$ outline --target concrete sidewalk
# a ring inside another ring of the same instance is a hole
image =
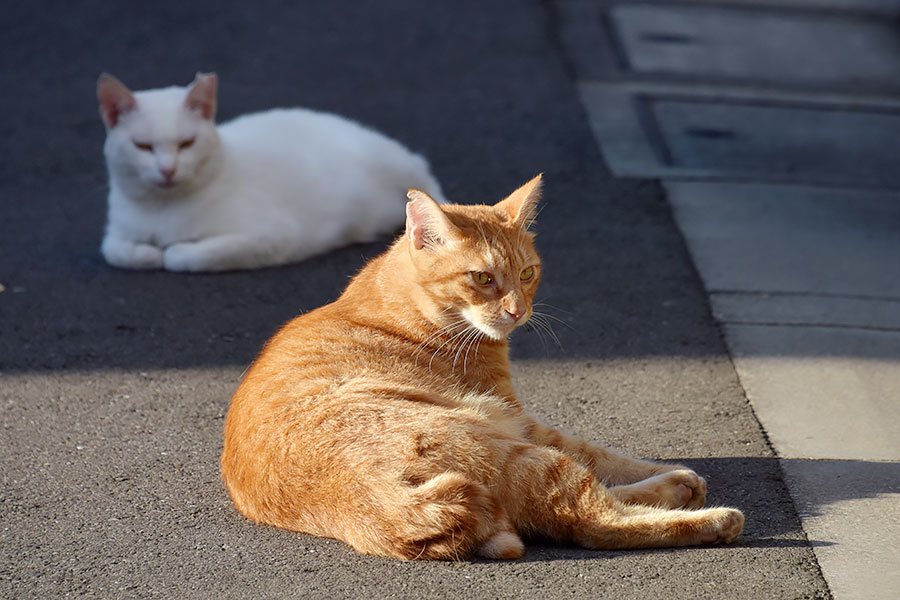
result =
[[[762,600],[831,597],[774,454],[748,403],[709,307],[709,300],[658,184],[612,176],[605,167],[559,44],[559,5],[535,1],[439,2],[364,0],[352,3],[261,0],[249,3],[163,1],[148,5],[87,0],[75,3],[5,3],[0,10],[0,79],[9,87],[0,97],[3,132],[0,143],[0,314],[0,598],[448,598],[673,598]],[[709,478],[709,503],[738,506],[748,515],[744,534],[735,545],[636,552],[596,552],[531,540],[523,560],[511,562],[403,563],[358,555],[342,543],[255,525],[237,514],[219,478],[223,417],[237,381],[262,344],[283,321],[332,300],[361,265],[390,241],[352,247],[290,267],[210,276],[127,272],[108,268],[98,254],[105,209],[105,177],[94,87],[99,72],[110,71],[135,89],[189,82],[199,69],[220,75],[219,120],[275,106],[298,105],[337,112],[381,129],[429,157],[448,197],[459,202],[494,202],[540,171],[545,174],[546,204],[537,227],[544,268],[539,301],[566,324],[556,328],[561,349],[524,330],[513,338],[514,383],[529,411],[552,425],[633,454],[686,462]]]
[[[789,488],[828,584],[837,600],[895,598],[900,594],[900,349],[900,30],[896,27],[900,2],[787,2],[762,5],[757,2],[584,2],[558,1],[562,37],[579,75],[579,89],[607,163],[617,175],[660,179],[708,293],[714,315],[722,329],[743,388],[780,459]],[[620,60],[601,69],[594,57],[609,50]]]

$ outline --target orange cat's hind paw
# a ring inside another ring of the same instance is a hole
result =
[[[518,534],[508,531],[503,531],[496,534],[478,549],[477,553],[480,557],[495,559],[517,559],[522,557],[524,553],[524,545]]]

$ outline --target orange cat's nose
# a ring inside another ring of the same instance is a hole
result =
[[[519,321],[527,311],[527,303],[520,293],[516,291],[510,291],[501,301],[501,305],[505,312],[512,317],[515,323]]]
[[[513,319],[513,320],[517,322],[524,314],[524,311],[520,311],[517,309],[512,310],[514,311],[508,310],[506,310],[507,314],[509,314]]]

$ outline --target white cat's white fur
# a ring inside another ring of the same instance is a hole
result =
[[[222,125],[215,124],[217,78],[214,74],[199,74],[190,86],[132,92],[110,75],[101,75],[98,85],[100,112],[108,131],[104,148],[109,174],[109,213],[101,252],[112,266],[136,269],[166,269],[174,271],[215,271],[258,268],[297,261],[350,243],[371,241],[380,235],[395,232],[405,221],[406,190],[416,187],[443,201],[439,184],[431,174],[427,161],[386,136],[339,116],[302,109],[279,109],[243,116]]]

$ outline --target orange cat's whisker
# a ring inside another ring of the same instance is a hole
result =
[[[452,365],[452,370],[455,370],[455,368],[462,351],[467,345],[474,335],[478,333],[477,329],[469,325],[462,333],[459,337],[462,338],[457,341],[455,353],[451,348],[451,352],[453,352],[454,358]]]
[[[552,320],[564,326],[573,331],[577,331],[573,326],[564,320],[549,313],[544,313],[542,312],[538,315],[545,319]]]
[[[459,338],[469,332],[469,327],[465,327],[463,330],[457,333],[450,338],[444,341],[435,351],[432,355],[431,359],[429,362],[429,370],[431,370],[433,362],[442,348],[448,344]]]
[[[455,354],[453,364],[453,369],[454,371],[463,349],[467,349],[463,358],[463,374],[466,374],[467,366],[467,356],[472,343],[478,339],[479,337],[484,335],[478,329],[473,327],[469,331],[468,335],[461,342]]]
[[[483,341],[485,337],[483,333],[479,332],[480,334],[473,343],[475,352],[474,351],[474,356],[473,360],[477,361],[478,354],[478,350],[482,341]],[[464,366],[468,356],[469,349],[467,349],[465,358],[464,359]]]
[[[556,334],[553,330],[551,325],[547,319],[550,315],[543,313],[533,312],[528,324],[532,327],[532,330],[536,332],[543,341],[543,333],[546,333],[555,342],[558,347],[563,348],[562,344]]]
[[[444,335],[453,332],[457,327],[466,325],[466,321],[461,316],[460,318],[441,328],[426,338],[419,346],[415,355],[414,356],[416,364],[418,364],[418,358],[422,351],[432,342]]]
[[[536,311],[537,314],[547,319],[551,319],[573,331],[578,331],[569,322],[551,313],[542,311]],[[545,307],[571,316],[572,313],[546,303],[534,303],[532,308]]]

